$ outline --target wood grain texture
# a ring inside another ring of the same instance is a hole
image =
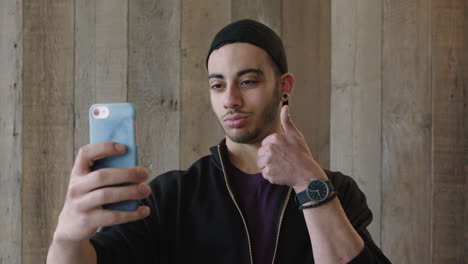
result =
[[[255,20],[265,24],[271,28],[279,35],[281,35],[281,0],[231,0],[231,20],[234,21],[247,18]]]
[[[304,135],[314,157],[322,167],[329,168],[330,160],[329,150],[330,134],[330,68],[331,56],[330,52],[331,24],[330,1],[319,0],[315,1],[302,0],[292,2],[282,1],[282,37],[288,58],[289,70],[296,78],[296,83],[290,101],[292,118],[299,129]]]
[[[466,137],[465,138],[465,152],[464,150],[465,162],[464,170],[465,178],[465,190],[464,195],[465,193],[464,204],[464,238],[464,263],[468,263],[468,208],[468,191],[466,191],[466,189],[468,185],[468,152],[468,141]],[[468,105],[468,101],[466,96],[465,95],[465,124],[468,124],[468,107],[466,107]],[[468,134],[468,126],[465,126],[464,131],[465,131],[465,135]],[[465,87],[465,94],[467,94],[468,90],[466,86]]]
[[[89,143],[89,130],[88,109],[93,103],[123,102],[127,101],[127,60],[128,46],[127,42],[128,20],[128,0],[102,0],[98,1],[90,0],[76,1],[75,14],[75,63],[74,92],[75,96],[74,107],[75,116],[74,139],[75,154],[80,147]]]
[[[213,0],[208,0],[203,2],[192,0],[181,0],[181,65],[180,116],[180,165],[181,169],[186,169],[196,160],[205,155],[209,154],[209,147],[219,143],[224,136],[224,131],[213,113],[210,102],[209,91],[205,61],[208,50],[212,40],[217,32],[224,26],[230,22],[231,5],[231,1]],[[213,7],[217,7],[214,13]]]
[[[464,136],[462,141],[464,145],[464,169],[465,187],[464,210],[463,214],[464,216],[464,244],[463,248],[464,254],[464,263],[468,263],[468,137],[465,135],[468,135],[468,85],[463,85],[464,90],[463,107],[463,119],[464,124],[463,131]],[[462,67],[464,70],[462,71],[464,80],[468,80],[468,70],[465,69],[468,67],[468,19],[466,15],[468,12],[468,3],[465,1],[463,8],[465,14],[463,24],[463,34],[464,38],[463,45],[465,48],[462,50],[464,51],[461,55],[463,60]]]
[[[89,0],[71,1],[2,0],[0,6],[0,169],[0,264],[43,263],[64,199],[73,157],[79,147],[88,143],[88,107],[95,102],[129,101],[136,104],[138,112],[138,140],[140,144],[140,163],[151,170],[153,176],[171,169],[186,168],[203,155],[210,153],[207,149],[225,136],[211,109],[205,64],[206,52],[216,32],[231,21],[248,17],[264,22],[281,35],[285,44],[290,70],[298,79],[291,99],[292,117],[305,136],[314,155],[323,167],[342,170],[354,177],[366,194],[375,219],[370,229],[375,240],[394,263],[468,263],[468,84],[468,2],[461,0],[369,0],[347,1],[304,0],[290,1],[243,0],[169,1]]]
[[[23,73],[24,79],[22,137],[23,168],[22,189],[22,263],[45,263],[46,252],[57,221],[58,216],[63,204],[68,183],[68,179],[73,160],[73,42],[74,1],[23,1],[24,24],[23,29]]]
[[[84,0],[80,1],[76,1],[75,8],[75,45],[74,49],[75,55],[74,86],[74,117],[75,121],[74,128],[74,150],[75,156],[80,147],[84,146],[90,142],[89,133],[89,125],[88,112],[90,105],[96,102],[96,85],[98,85],[96,78],[96,6],[96,1],[92,0]]]
[[[433,0],[433,81],[432,85],[433,115],[433,162],[432,166],[433,174],[432,221],[432,263],[463,263],[466,255],[468,254],[465,250],[465,233],[460,231],[465,227],[464,215],[459,212],[464,212],[466,207],[465,200],[465,192],[467,192],[464,155],[467,134],[465,130],[466,96],[465,86],[468,82],[466,52],[468,45],[465,34],[468,23],[467,10],[465,10],[465,1],[459,0],[447,1]]]
[[[22,263],[21,252],[21,187],[22,161],[21,157],[22,113],[21,101],[22,95],[22,1],[16,0],[0,1],[0,107],[0,169],[0,213],[0,264],[6,263],[17,264]]]
[[[150,170],[152,177],[166,171],[179,168],[179,149],[180,81],[180,6],[179,1],[166,0],[164,1],[129,1],[129,63],[128,78],[129,84],[128,95],[129,102],[136,103],[137,112],[139,155],[140,164]]]
[[[330,145],[331,169],[340,171],[354,178],[367,197],[368,204],[374,215],[374,220],[368,228],[376,244],[380,246],[381,194],[381,89],[382,37],[382,0],[366,0],[352,1],[342,0],[340,1],[332,1],[331,11],[332,17],[332,41],[331,54],[332,58],[331,87],[331,118]]]
[[[431,4],[429,0],[406,1],[402,0],[384,1],[383,34],[382,108],[382,209],[381,244],[383,251],[388,253],[393,263],[430,263],[431,236],[430,234],[431,210],[430,206],[431,190],[431,81]]]

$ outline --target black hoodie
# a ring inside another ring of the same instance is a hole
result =
[[[187,171],[170,171],[155,178],[150,184],[152,195],[141,202],[151,208],[151,216],[138,221],[104,228],[90,240],[96,250],[99,263],[229,263],[252,263],[250,240],[244,218],[236,203],[236,193],[229,183],[229,176],[224,172],[229,162],[225,140],[217,146],[211,148],[212,155],[206,156],[197,161]],[[277,246],[272,263],[314,263],[310,240],[303,214],[294,200],[295,193],[292,188],[284,186],[284,196],[277,222]],[[365,196],[359,189],[353,179],[338,172],[325,171],[337,191],[339,199],[349,220],[365,242],[365,249],[351,263],[390,263],[373,241],[366,228],[372,220],[372,214],[367,205]]]

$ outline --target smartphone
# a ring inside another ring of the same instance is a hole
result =
[[[110,103],[108,104],[95,104],[91,106],[89,110],[90,132],[90,142],[95,143],[109,141],[120,143],[125,145],[127,149],[126,153],[121,155],[103,158],[95,161],[91,170],[97,170],[103,168],[128,168],[138,166],[138,156],[136,140],[136,110],[133,104],[129,103]],[[136,200],[130,200],[103,205],[103,208],[113,210],[132,211],[138,208],[140,202]],[[124,186],[129,184],[123,184],[117,186]]]

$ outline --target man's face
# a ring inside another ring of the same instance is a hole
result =
[[[264,50],[248,43],[232,43],[224,46],[212,52],[208,61],[209,83],[212,107],[222,126],[228,138],[235,142],[252,144],[261,142],[265,137],[274,132],[279,127],[280,95],[279,82],[276,77],[270,57]]]

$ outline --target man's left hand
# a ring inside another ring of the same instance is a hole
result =
[[[296,127],[292,121],[289,114],[289,108],[286,104],[281,111],[281,122],[284,132],[283,134],[276,133],[269,135],[262,141],[262,145],[258,151],[258,158],[257,165],[262,172],[264,178],[273,184],[292,186],[296,192],[304,190],[311,179],[327,179],[327,176],[314,159],[301,132]]]

